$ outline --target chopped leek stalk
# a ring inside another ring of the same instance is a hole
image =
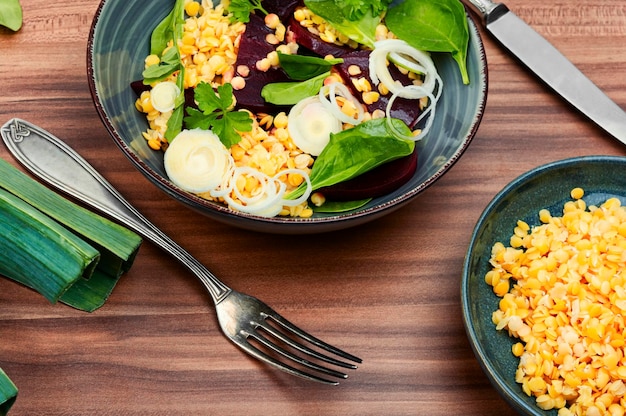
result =
[[[0,158],[0,187],[7,191],[0,191],[0,274],[10,278],[36,290],[53,303],[59,301],[81,310],[92,311],[103,305],[121,276],[131,267],[142,240],[137,234],[68,200],[22,173],[7,162]]]
[[[9,410],[15,401],[18,393],[18,389],[3,371],[4,370],[0,369],[0,416],[6,416]]]
[[[131,262],[141,242],[141,238],[137,234],[90,211],[77,205],[46,187],[15,168],[7,162],[0,159],[0,186],[13,194],[79,234],[90,239],[94,243],[106,248],[126,262]]]
[[[63,293],[77,280],[82,277],[88,279],[93,272],[100,256],[96,249],[53,220],[20,199],[4,190],[0,190],[0,247],[0,273],[38,291],[51,302],[57,302]]]

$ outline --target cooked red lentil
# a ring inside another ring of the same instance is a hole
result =
[[[486,273],[485,280],[501,299],[492,319],[498,330],[505,330],[520,341],[513,346],[512,353],[520,359],[515,378],[525,393],[536,398],[537,405],[543,410],[558,409],[558,416],[581,415],[624,415],[626,407],[626,358],[625,354],[626,318],[626,210],[617,198],[610,198],[599,206],[587,206],[582,198],[584,193],[580,187],[571,191],[572,200],[564,204],[562,216],[553,216],[545,208],[538,213],[540,225],[532,227],[519,220],[507,245],[499,242],[493,246],[490,262],[493,268]]]

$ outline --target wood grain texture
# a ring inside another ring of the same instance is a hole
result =
[[[541,164],[569,157],[594,154],[626,155],[626,149],[563,102],[528,73],[483,32],[489,67],[489,95],[483,122],[470,148],[450,171],[412,203],[389,216],[346,232],[303,237],[267,235],[235,229],[209,220],[177,204],[148,183],[120,153],[102,126],[91,101],[85,71],[87,37],[98,0],[22,0],[25,22],[19,33],[0,30],[0,124],[15,116],[33,122],[66,140],[110,180],[137,208],[233,287],[261,298],[307,330],[365,359],[361,367],[337,388],[312,384],[270,369],[243,354],[221,335],[210,299],[187,271],[150,244],[143,245],[134,268],[123,278],[105,307],[90,315],[59,305],[49,305],[41,296],[6,279],[0,279],[0,364],[21,390],[11,416],[196,415],[239,414],[262,415],[502,415],[514,413],[491,386],[470,349],[461,320],[459,285],[463,260],[473,227],[485,206],[502,187],[522,173]],[[506,5],[550,40],[620,105],[626,109],[626,6],[623,0],[598,0],[592,3],[581,0],[508,0]],[[0,157],[16,163],[2,146]]]

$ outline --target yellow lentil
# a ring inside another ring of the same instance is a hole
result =
[[[539,211],[539,225],[532,227],[520,220],[514,229],[510,247],[500,243],[493,244],[490,261],[491,269],[485,274],[485,281],[501,299],[497,310],[493,312],[492,320],[497,330],[506,330],[511,336],[521,340],[512,346],[512,354],[520,359],[515,378],[525,393],[535,397],[538,407],[545,410],[558,409],[558,416],[577,415],[624,415],[626,407],[626,360],[624,335],[626,331],[626,236],[619,233],[626,223],[626,210],[617,198],[611,198],[598,206],[589,206],[581,199],[585,193],[582,188],[574,188],[570,194],[573,200],[564,204],[562,217],[552,216],[546,208]]]

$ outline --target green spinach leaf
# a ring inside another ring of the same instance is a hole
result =
[[[157,26],[153,31],[151,35],[150,53],[156,55],[161,55],[168,45],[169,41],[177,37],[177,31],[182,29],[182,25],[184,25],[184,0],[176,0],[174,7],[171,11]]]
[[[397,139],[388,129],[386,119],[382,118],[364,122],[352,128],[331,135],[329,143],[317,158],[310,173],[310,178],[313,190],[343,182],[356,177],[387,162],[409,155],[414,151],[415,141]],[[405,123],[397,119],[391,119],[393,126],[408,135],[410,130]],[[288,195],[289,198],[298,198],[304,191],[304,186],[301,186]]]
[[[335,29],[357,42],[366,46],[373,47],[376,40],[376,28],[381,21],[381,16],[390,1],[383,0],[367,2],[357,2],[346,0],[305,0],[305,5],[314,13],[328,21]]]
[[[144,70],[142,74],[144,84],[148,85],[165,79],[182,67],[178,50],[174,47],[168,48],[161,58],[161,62],[157,65],[151,65]]]
[[[457,0],[405,0],[400,3],[391,7],[386,14],[385,21],[389,29],[400,38],[404,40],[416,49],[433,52],[449,52],[457,63],[464,83],[469,84],[469,77],[467,69],[467,55],[469,39],[469,29],[465,10],[461,2]]]
[[[0,26],[4,26],[13,31],[17,31],[21,28],[23,21],[23,12],[19,0],[2,0],[0,3]]]
[[[262,97],[268,102],[277,105],[294,105],[303,99],[318,94],[323,85],[324,79],[331,74],[329,71],[308,80],[300,82],[280,82],[268,84],[263,87],[261,91]]]
[[[328,59],[312,56],[292,54],[286,54],[278,52],[279,61],[280,65],[291,79],[301,81],[307,80],[328,72],[332,66],[343,63],[343,59],[340,58]]]
[[[345,212],[360,208],[364,206],[372,200],[372,197],[367,199],[352,201],[327,201],[319,207],[315,206],[312,207],[313,211],[319,213],[336,213]]]
[[[167,129],[165,134],[165,138],[171,141],[182,129],[184,110],[184,66],[181,61],[180,54],[178,47],[178,40],[182,37],[183,27],[185,20],[184,0],[176,0],[172,10],[157,26],[153,31],[151,35],[150,53],[157,55],[161,58],[160,64],[148,67],[142,74],[144,84],[148,85],[155,82],[160,81],[168,77],[175,72],[179,71],[176,82],[181,92],[176,101],[176,106],[167,124]],[[173,47],[168,48],[169,42],[172,42]]]

